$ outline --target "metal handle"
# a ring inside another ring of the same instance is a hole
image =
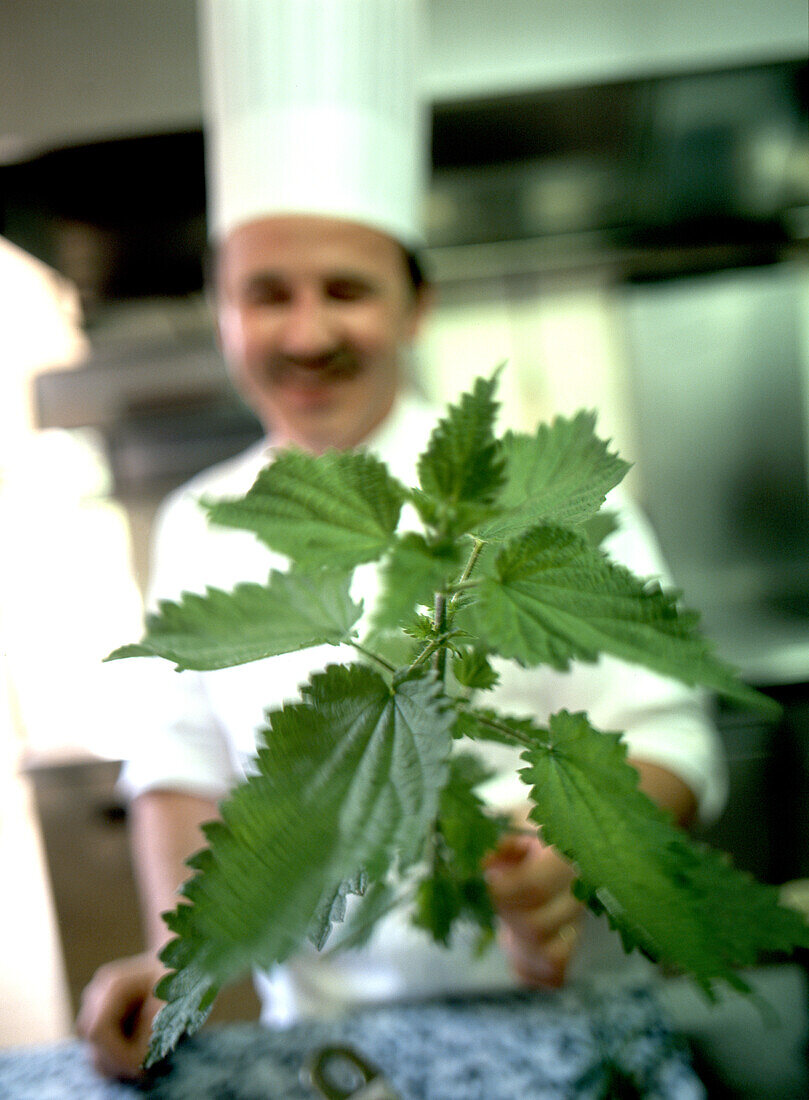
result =
[[[306,1066],[306,1081],[320,1092],[327,1100],[400,1100],[378,1068],[352,1048],[346,1046],[335,1045],[321,1047],[312,1054]],[[338,1081],[340,1077],[352,1076],[356,1079],[351,1085],[345,1086]]]

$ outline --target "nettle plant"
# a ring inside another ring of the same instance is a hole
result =
[[[479,868],[510,823],[487,808],[476,790],[487,776],[474,753],[474,743],[491,739],[520,749],[526,801],[543,838],[574,864],[577,896],[619,930],[626,950],[635,948],[691,976],[710,998],[721,984],[748,989],[739,971],[765,952],[784,952],[809,943],[809,929],[800,914],[779,904],[777,891],[734,869],[723,854],[695,843],[640,791],[619,733],[595,731],[585,713],[560,712],[543,722],[496,713],[476,700],[499,680],[490,658],[563,670],[605,652],[768,711],[775,704],[742,683],[699,633],[697,615],[679,607],[679,596],[609,560],[599,544],[612,525],[601,505],[629,467],[594,434],[595,417],[585,412],[526,434],[494,435],[496,377],[478,381],[437,425],[417,465],[419,487],[406,489],[377,458],[361,451],[312,455],[290,450],[279,454],[243,498],[204,503],[213,522],[249,530],[291,562],[289,572],[272,572],[266,585],[250,583],[161,603],[141,643],[116,650],[110,657],[160,656],[182,669],[212,670],[326,643],[355,648],[356,662],[329,665],[301,688],[301,701],[267,714],[252,772],[221,804],[221,819],[204,827],[207,847],[191,858],[180,904],[164,917],[174,936],[160,955],[169,972],[156,989],[162,999],[147,1064],[166,1056],[182,1035],[201,1026],[219,989],[254,967],[269,968],[310,942],[327,951],[359,945],[394,904],[410,904],[415,922],[445,945],[459,920],[478,925],[483,943],[494,935],[495,918]],[[366,562],[381,562],[381,594],[364,637],[357,636],[363,608],[349,596],[353,569]],[[396,533],[405,501],[419,513],[420,532]]]

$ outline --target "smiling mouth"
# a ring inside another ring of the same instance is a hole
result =
[[[352,379],[362,371],[362,365],[354,354],[341,350],[329,355],[308,359],[294,359],[288,358],[278,359],[269,364],[267,373],[271,381],[275,384],[306,388],[316,388],[325,384]]]
[[[308,415],[326,413],[333,408],[335,400],[339,399],[341,387],[359,376],[364,368],[353,354],[346,353],[308,360],[277,359],[267,365],[267,378],[270,386],[290,411]]]

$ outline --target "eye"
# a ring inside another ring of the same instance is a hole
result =
[[[354,278],[335,278],[327,282],[325,286],[326,296],[331,300],[343,302],[355,302],[370,297],[374,291],[373,287],[365,280]]]
[[[249,306],[281,305],[286,304],[290,301],[292,294],[290,287],[282,280],[273,277],[255,276],[246,281],[241,290],[240,299],[243,304]]]

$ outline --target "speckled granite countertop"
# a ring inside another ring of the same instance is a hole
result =
[[[78,1041],[0,1052],[0,1096],[5,1100],[132,1100],[143,1093],[165,1100],[312,1100],[313,1090],[299,1079],[301,1068],[315,1047],[332,1042],[346,1043],[376,1064],[404,1100],[551,1100],[642,1097],[652,1100],[704,1100],[706,1093],[694,1073],[686,1052],[667,1027],[653,998],[644,990],[635,990],[605,997],[569,993],[551,994],[518,993],[477,1000],[448,1000],[381,1007],[357,1012],[338,1021],[301,1024],[284,1031],[271,1031],[249,1024],[207,1029],[179,1046],[165,1075],[154,1078],[145,1089],[103,1081],[92,1072],[84,1047]]]

